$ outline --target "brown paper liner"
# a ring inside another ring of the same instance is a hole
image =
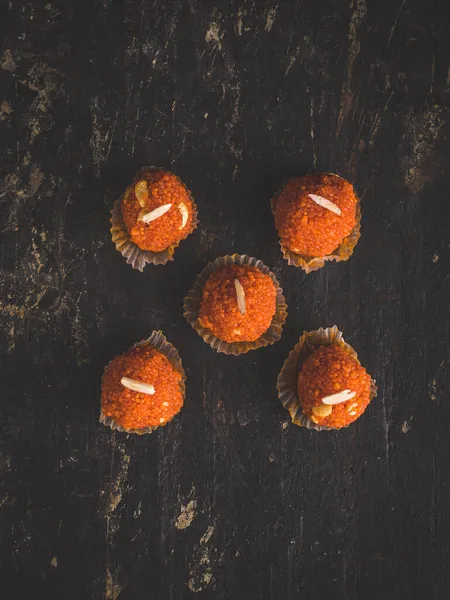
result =
[[[184,404],[186,389],[186,376],[183,368],[181,359],[175,347],[169,343],[161,331],[153,331],[149,338],[136,343],[131,347],[134,348],[140,346],[149,346],[165,355],[174,369],[181,375],[181,380],[179,384]],[[139,435],[151,433],[155,430],[166,425],[170,420],[159,426],[151,426],[140,429],[126,429],[116,423],[112,417],[106,417],[101,409],[99,422],[112,429],[130,434],[137,434]]]
[[[205,267],[197,278],[193,287],[184,300],[184,315],[186,319],[208,345],[218,352],[236,356],[265,346],[273,344],[281,339],[282,329],[287,317],[287,307],[280,284],[273,273],[261,261],[246,255],[235,254],[216,259]],[[198,320],[204,285],[213,271],[221,267],[233,264],[246,265],[258,268],[261,272],[269,276],[277,289],[276,300],[276,311],[270,326],[262,336],[253,342],[238,342],[228,343],[214,336],[211,331],[200,326]]]
[[[110,221],[112,225],[110,229],[113,243],[115,244],[117,250],[126,258],[126,262],[136,269],[142,272],[146,264],[164,265],[173,259],[174,252],[182,240],[173,244],[168,248],[161,252],[155,252],[140,249],[137,245],[132,242],[129,234],[122,217],[121,204],[124,193],[120,198],[114,202],[111,212],[111,217]],[[198,214],[196,205],[189,190],[187,190],[191,201],[193,205],[192,228],[190,234],[194,232],[198,224]],[[145,167],[138,172],[137,178],[141,172],[156,169],[167,172],[167,170],[159,167]],[[185,184],[179,180],[185,186]]]
[[[319,346],[324,345],[340,344],[350,351],[352,357],[360,363],[357,355],[353,348],[344,341],[342,332],[338,330],[337,325],[330,328],[321,328],[315,331],[307,332],[305,331],[297,344],[289,354],[278,377],[277,382],[278,397],[290,415],[293,423],[299,426],[319,431],[326,430],[338,430],[338,429],[326,426],[321,426],[313,422],[302,412],[302,408],[300,400],[298,396],[297,379],[302,366],[306,360]],[[374,380],[371,378],[370,401],[377,395],[377,387]]]
[[[319,257],[310,257],[294,253],[285,246],[280,239],[279,242],[283,256],[289,265],[300,267],[304,270],[306,274],[317,270],[323,267],[326,261],[345,261],[349,259],[352,254],[361,234],[361,210],[360,201],[358,197],[356,208],[356,225],[348,236],[344,238],[340,245],[331,255]],[[271,199],[271,207],[273,216],[275,217],[275,208],[277,199],[281,191],[280,189]],[[341,176],[332,173],[325,173],[339,177]],[[285,184],[282,185],[282,190]]]

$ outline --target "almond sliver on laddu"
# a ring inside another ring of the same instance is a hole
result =
[[[341,209],[335,204],[329,200],[319,195],[312,194],[308,194],[309,198],[312,200],[318,205],[340,216],[342,213]]]

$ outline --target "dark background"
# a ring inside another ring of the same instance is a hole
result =
[[[403,0],[203,1],[97,0],[1,1],[0,104],[1,341],[0,528],[1,599],[44,598],[48,600],[255,599],[321,600],[450,599],[448,345],[449,238],[448,201],[450,62],[448,2]],[[261,258],[280,277],[290,310],[282,342],[238,358],[215,354],[183,320],[182,302],[196,275],[209,260],[236,251]],[[379,386],[379,393],[363,417],[346,431],[316,433],[293,426],[278,400],[274,383],[285,358],[303,330],[337,324]],[[286,177],[320,170],[337,172],[354,183],[362,199],[362,237],[351,259],[307,275],[282,260],[268,201]],[[159,327],[180,352],[189,379],[185,407],[175,420],[148,437],[115,434],[98,423],[101,373],[107,361]],[[199,207],[200,226],[176,252],[174,263],[137,272],[127,265],[109,239],[109,210],[137,170],[149,163],[173,169],[190,187]]]

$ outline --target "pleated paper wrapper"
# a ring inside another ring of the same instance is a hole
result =
[[[299,341],[290,353],[278,377],[277,384],[278,397],[290,415],[293,423],[299,426],[319,431],[336,429],[331,427],[318,425],[309,419],[302,411],[301,403],[298,394],[297,382],[299,373],[303,364],[312,353],[320,346],[325,345],[340,344],[350,351],[353,358],[359,362],[357,354],[351,346],[344,341],[342,332],[340,332],[336,325],[332,327],[324,329],[324,328],[309,332],[304,332]],[[370,401],[376,396],[377,392],[375,381],[371,378]]]
[[[261,261],[247,255],[234,254],[216,259],[205,267],[197,278],[192,288],[184,301],[184,315],[186,319],[209,346],[218,352],[236,356],[275,343],[281,339],[283,326],[287,317],[287,307],[280,284],[273,273]],[[219,268],[233,264],[250,266],[255,267],[270,277],[276,288],[276,311],[270,326],[262,336],[253,342],[238,342],[228,343],[218,338],[210,331],[199,324],[198,320],[203,291],[205,285],[210,275]]]
[[[111,232],[112,240],[116,248],[133,268],[142,272],[146,264],[163,265],[170,261],[174,260],[174,253],[180,242],[174,243],[165,250],[161,252],[155,252],[140,249],[131,239],[122,217],[121,205],[124,193],[120,198],[114,202],[111,212]],[[193,206],[193,211],[191,229],[189,235],[194,232],[198,224],[198,214],[196,205],[189,190],[188,190],[183,182],[179,180],[187,190]],[[140,173],[150,170],[159,170],[167,172],[167,170],[155,166],[151,167],[146,167],[141,170],[133,181],[137,180]]]
[[[153,331],[150,337],[133,345],[133,348],[140,346],[149,346],[165,355],[174,369],[181,375],[180,388],[184,403],[186,391],[186,376],[183,368],[181,359],[175,347],[169,343],[161,331]],[[169,421],[159,426],[151,426],[140,429],[126,429],[116,423],[113,418],[105,415],[101,409],[99,422],[112,429],[130,434],[148,434],[157,429],[166,425]]]
[[[360,200],[358,199],[356,207],[356,222],[355,226],[349,235],[343,239],[341,243],[332,254],[320,257],[310,257],[294,253],[290,250],[279,240],[283,256],[290,266],[291,265],[302,268],[306,274],[318,270],[324,266],[326,261],[347,261],[353,253],[355,247],[361,235],[361,211]],[[277,199],[281,190],[271,198],[271,207],[273,216],[275,217],[275,210]],[[337,177],[341,177],[333,173],[326,173]]]

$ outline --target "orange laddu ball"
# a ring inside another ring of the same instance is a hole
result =
[[[314,422],[320,425],[339,429],[348,425],[360,417],[370,402],[371,377],[345,346],[335,344],[327,346],[320,346],[312,353],[304,363],[298,376],[298,394],[304,414]]]
[[[126,429],[141,429],[152,426],[161,426],[171,420],[180,410],[183,404],[183,398],[180,388],[180,384],[182,377],[173,367],[165,355],[148,346],[138,346],[114,358],[106,368],[102,381],[101,403],[103,413],[106,417],[110,417],[119,425]],[[138,392],[124,386],[121,382],[123,377],[136,381],[152,385],[154,389],[154,394]]]
[[[317,173],[295,178],[288,181],[275,200],[274,210],[275,224],[282,244],[292,252],[309,257],[321,257],[333,253],[350,233],[356,224],[356,212],[357,198],[352,185],[344,179],[336,175],[324,173]],[[310,193],[315,199],[311,198]]]
[[[272,319],[276,311],[276,288],[270,277],[255,267],[244,265],[231,265],[218,269],[211,274],[204,287],[199,314],[199,324],[210,331],[218,338],[229,343],[236,342],[251,342],[256,340],[270,327]],[[245,297],[244,304],[238,302],[238,294]],[[242,287],[243,293],[238,291]]]
[[[185,238],[194,230],[194,205],[188,190],[178,177],[172,173],[159,169],[144,169],[137,176],[122,198],[121,205],[122,216],[132,242],[141,249],[156,252],[161,252]],[[162,214],[150,213],[161,207]]]

